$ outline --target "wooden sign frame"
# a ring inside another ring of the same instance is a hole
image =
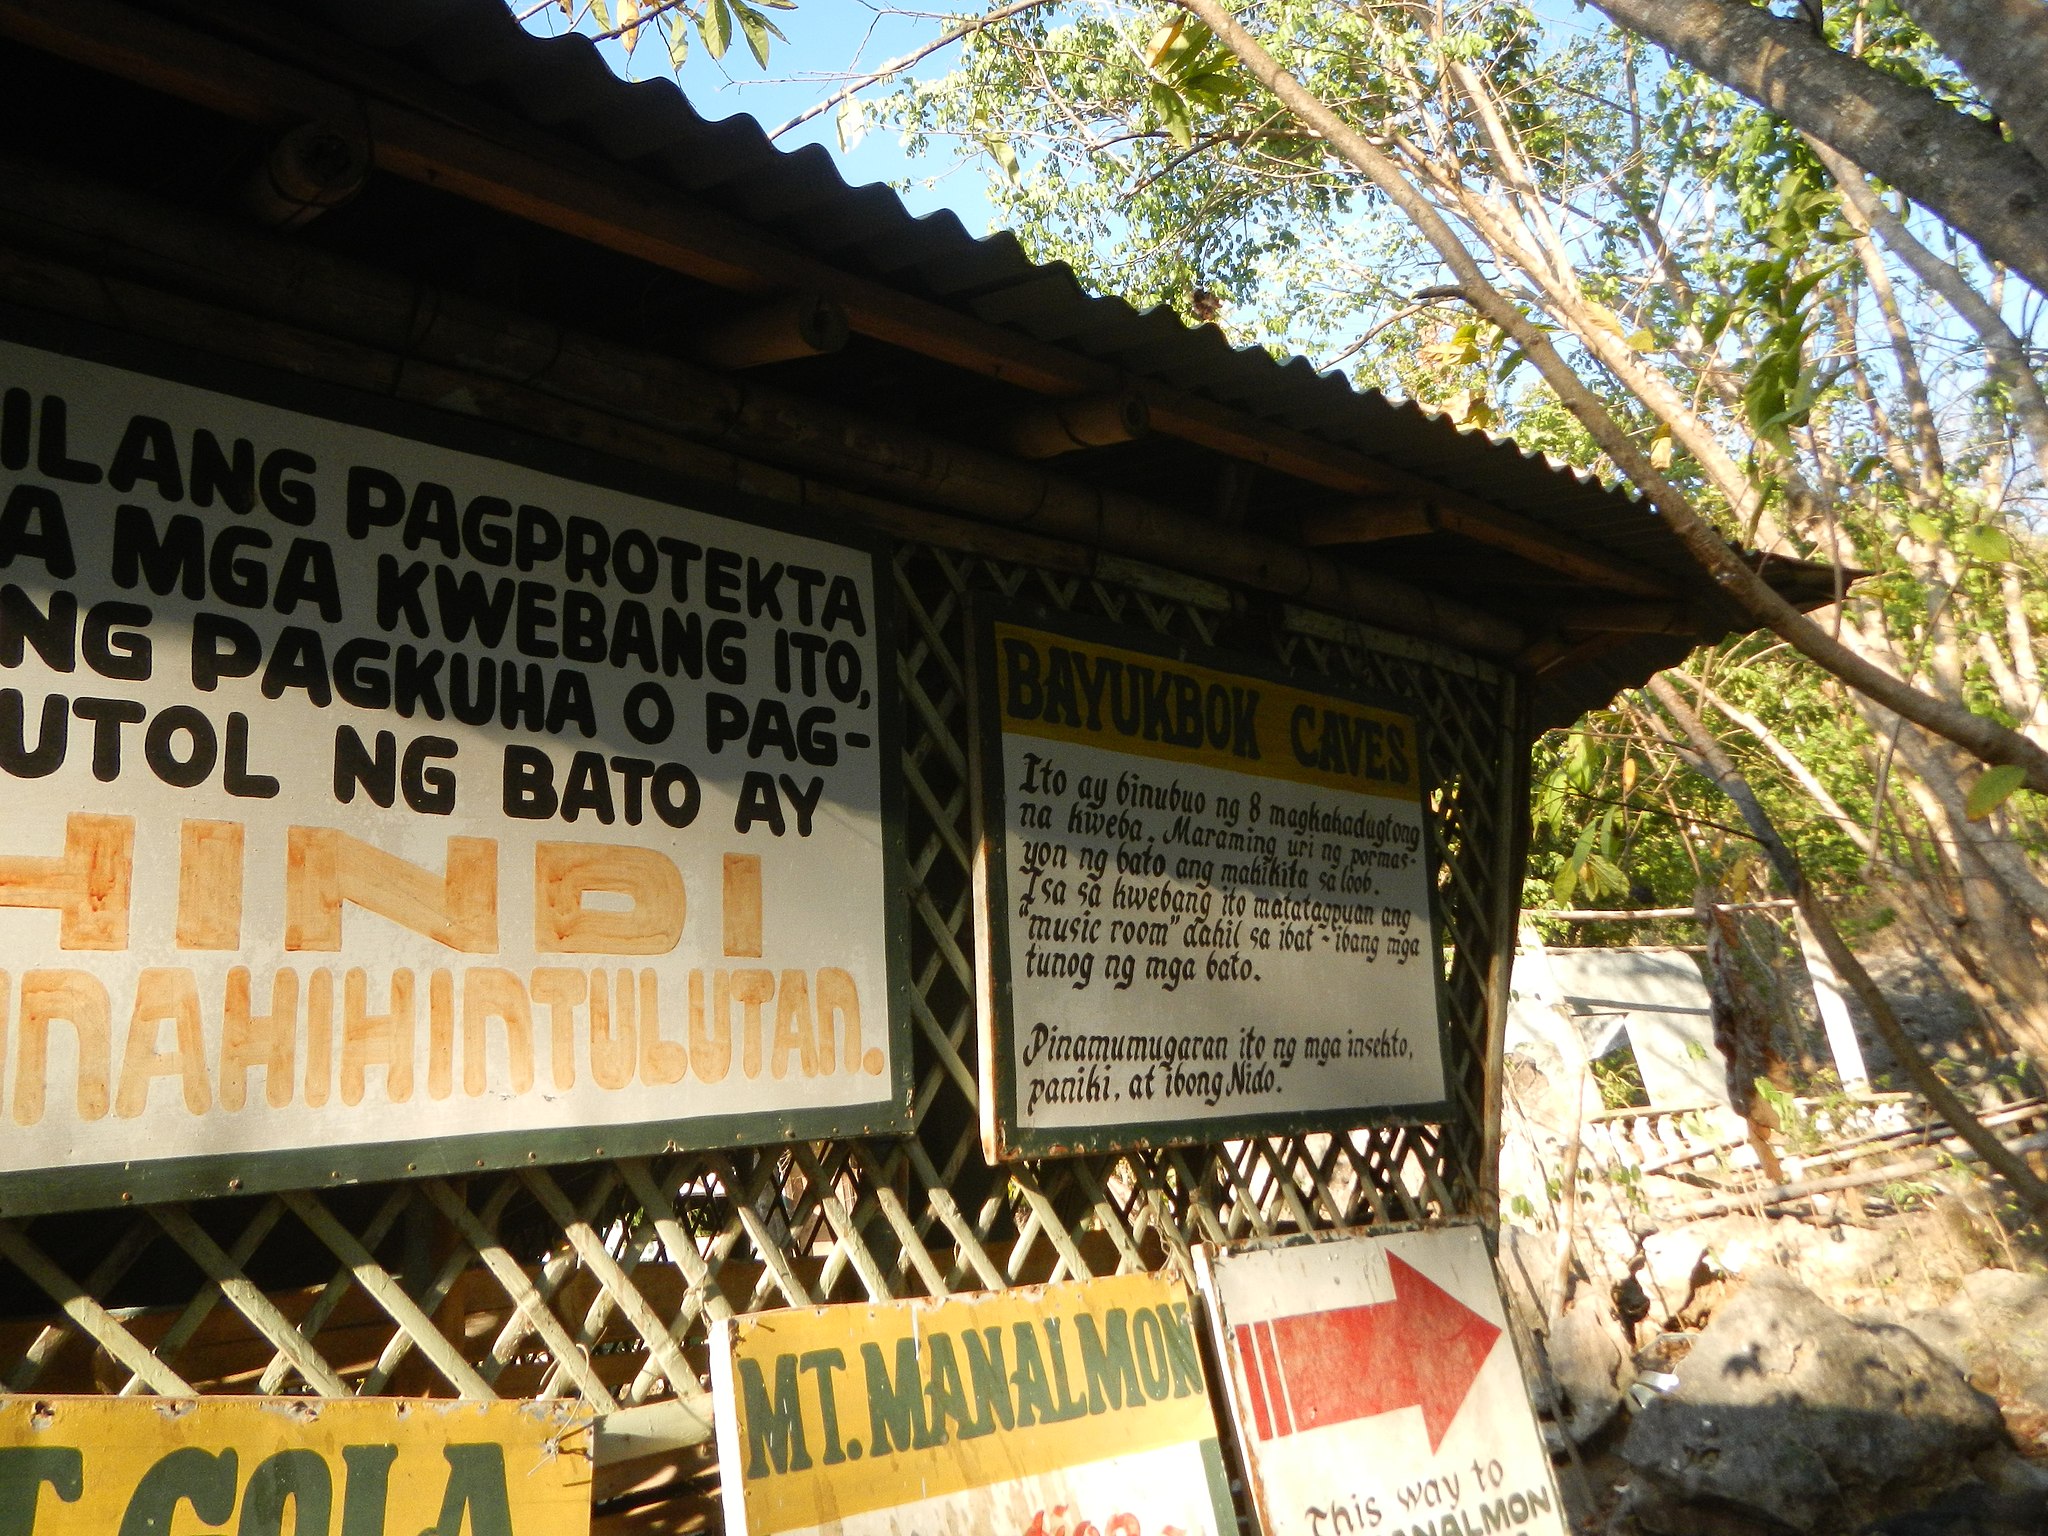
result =
[[[737,1536],[832,1531],[1096,1531],[1117,1536],[1168,1536],[1174,1531],[1233,1536],[1238,1526],[1204,1354],[1199,1303],[1179,1279],[1142,1271],[984,1293],[849,1304],[721,1318],[712,1323],[711,1370],[726,1530]]]
[[[1341,1513],[1360,1530],[1500,1529],[1567,1536],[1570,1524],[1538,1421],[1487,1234],[1475,1221],[1259,1238],[1194,1248],[1194,1265],[1249,1502],[1266,1536],[1314,1536]]]
[[[1439,863],[1427,806],[1431,785],[1426,724],[1398,700],[1288,673],[1267,663],[1208,648],[1174,644],[1154,635],[1039,607],[979,600],[970,608],[974,686],[971,730],[978,919],[976,956],[983,1145],[990,1162],[1125,1149],[1185,1145],[1249,1135],[1347,1129],[1369,1125],[1437,1122],[1450,1115],[1449,1084],[1454,1062],[1449,1003],[1441,965],[1442,927],[1435,882]],[[1367,1099],[1317,1110],[1283,1109],[1218,1116],[1157,1115],[1098,1126],[1042,1130],[1019,1124],[1013,948],[1008,917],[1016,894],[1012,883],[996,640],[1005,625],[1269,685],[1340,705],[1399,717],[1413,730],[1420,813],[1420,861],[1427,932],[1423,937],[1439,1069],[1437,1090],[1425,1097],[1398,1103]]]
[[[112,368],[139,375],[138,393],[158,386],[209,391],[230,412],[239,405],[291,413],[338,433],[375,433],[397,451],[440,450],[544,475],[729,523],[742,548],[749,529],[832,545],[858,558],[870,594],[875,777],[880,813],[876,905],[881,914],[882,988],[863,1022],[868,1041],[888,1040],[888,1070],[874,1079],[871,1099],[838,1105],[698,1113],[686,1118],[649,1118],[470,1132],[433,1126],[433,1101],[418,1095],[426,1114],[415,1132],[372,1140],[123,1160],[56,1163],[0,1173],[0,1215],[16,1216],[118,1203],[159,1201],[699,1149],[901,1133],[912,1127],[913,1076],[900,693],[896,676],[897,604],[889,545],[784,506],[655,471],[485,422],[384,400],[302,378],[0,306],[0,342],[51,354],[57,364]],[[121,1068],[124,1007],[112,1018],[114,1069]],[[419,1032],[425,1038],[428,977],[418,976]],[[32,395],[35,378],[6,378],[0,384]],[[80,571],[78,581],[105,584],[105,572]],[[574,839],[580,829],[557,822],[556,837]],[[334,806],[332,821],[347,821],[347,806]],[[10,580],[24,580],[24,562],[16,561]],[[13,475],[0,473],[0,503]],[[144,587],[140,596],[174,607]],[[697,920],[715,922],[715,903]]]

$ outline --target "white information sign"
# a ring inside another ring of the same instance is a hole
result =
[[[1493,1266],[1477,1226],[1418,1232],[1292,1239],[1196,1252],[1197,1277],[1227,1375],[1232,1419],[1265,1536],[1566,1536],[1569,1529],[1511,1340]]]
[[[144,1190],[250,1188],[899,1124],[905,1061],[891,1037],[884,657],[872,553],[350,423],[0,342],[0,1018],[9,1022],[0,1091],[0,1209],[11,1213]]]
[[[985,1143],[992,1158],[1211,1138],[1260,1130],[1357,1123],[1368,1112],[1399,1107],[1420,1114],[1446,1099],[1422,757],[1413,717],[1358,698],[1150,650],[1092,628],[992,616],[984,632],[982,808],[982,838],[984,1070],[996,1075],[983,1099]]]

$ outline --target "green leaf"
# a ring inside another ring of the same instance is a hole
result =
[[[2006,801],[2025,781],[2026,769],[2016,765],[1999,765],[1988,769],[1980,775],[1971,787],[1966,798],[1966,815],[1972,822],[1985,820]]]
[[[1585,825],[1576,841],[1569,862],[1576,868],[1583,870],[1592,854],[1594,842],[1598,830],[1597,823]]]
[[[710,0],[698,24],[700,34],[712,59],[722,59],[732,40],[732,16],[726,0]]]
[[[1606,892],[1621,892],[1627,888],[1627,877],[1613,860],[1599,853],[1592,853],[1587,860],[1587,870],[1591,878],[1587,882],[1589,893],[1596,895]]]
[[[1648,328],[1640,328],[1626,338],[1626,344],[1634,351],[1644,353],[1655,350],[1658,344],[1653,333]]]
[[[1243,94],[1247,86],[1234,59],[1227,62],[1227,67],[1206,69],[1190,77],[1184,86],[1187,92],[1205,94],[1227,99]]]
[[[788,41],[773,22],[741,0],[729,0],[750,49],[758,64],[765,67],[768,60],[770,35],[784,42]]]
[[[663,17],[663,23],[666,28],[668,49],[672,69],[679,71],[686,62],[690,46],[688,25],[685,19],[672,13]]]
[[[1552,885],[1552,899],[1559,908],[1569,908],[1576,888],[1578,872],[1575,867],[1567,863],[1561,870]]]
[[[1906,519],[1907,528],[1914,538],[1922,543],[1933,544],[1941,542],[1942,531],[1938,522],[1932,517],[1926,514],[1917,513],[1909,515]]]
[[[1598,301],[1589,299],[1587,305],[1591,317],[1598,326],[1618,337],[1626,337],[1627,329],[1621,317],[1610,308]]]
[[[1186,148],[1192,143],[1192,122],[1185,102],[1175,91],[1164,85],[1156,83],[1149,87],[1147,94],[1148,103],[1159,119],[1170,140],[1178,147]]]
[[[835,127],[839,146],[842,153],[851,150],[864,138],[867,128],[865,110],[859,97],[848,97],[840,102],[835,112]]]
[[[1784,296],[1784,307],[1788,312],[1796,310],[1818,284],[1837,269],[1832,263],[1807,273],[1787,285]]]
[[[993,138],[988,143],[988,150],[1004,173],[1007,179],[1014,184],[1021,181],[1021,172],[1018,159],[1009,141],[1002,138]]]
[[[1963,530],[1957,543],[1966,554],[1986,563],[2003,563],[2012,559],[2011,541],[2003,530],[1987,524],[1975,524]]]
[[[599,30],[608,32],[614,29],[610,12],[605,0],[591,0],[591,13]]]
[[[1190,18],[1184,11],[1173,20],[1157,28],[1148,39],[1142,51],[1144,60],[1148,68],[1156,70],[1161,69],[1169,54],[1180,40]]]

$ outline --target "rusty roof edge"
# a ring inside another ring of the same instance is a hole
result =
[[[1580,490],[1593,491],[1653,518],[1657,514],[1633,488],[1478,429],[1465,428],[1415,401],[1359,388],[1337,369],[1319,369],[1300,353],[1278,360],[1263,345],[1232,343],[1214,324],[1189,324],[1166,304],[1138,307],[1121,295],[1092,292],[1066,261],[1032,262],[1009,229],[975,236],[950,208],[916,214],[884,183],[849,183],[822,145],[779,149],[751,114],[707,117],[667,78],[628,81],[613,73],[591,41],[577,33],[551,37],[525,31],[498,0],[315,0],[312,7],[330,24],[366,47],[428,54],[430,71],[458,87],[511,89],[513,71],[455,71],[443,66],[451,55],[474,66],[516,57],[523,82],[551,73],[567,92],[571,74],[583,97],[550,121],[513,107],[515,114],[548,131],[592,127],[592,117],[603,108],[648,110],[681,118],[667,143],[623,153],[587,139],[585,147],[656,178],[671,180],[655,162],[693,132],[726,141],[718,147],[755,167],[797,172],[825,183],[824,195],[843,200],[887,196],[898,210],[898,227],[937,235],[949,244],[1017,262],[1019,279],[1061,275],[1071,285],[1072,303],[1104,314],[1096,329],[1131,320],[1173,326],[1182,347],[1225,348],[1250,383],[1274,386],[1291,374],[1304,386],[1340,390],[1351,402],[1376,404],[1426,429],[1440,452],[1512,461]],[[1336,447],[1376,458],[1369,448],[1308,428],[1292,428]],[[1255,406],[1189,387],[1212,402],[1260,414]],[[974,311],[939,294],[925,296],[964,315]],[[1029,335],[1029,330],[1010,321],[1004,327]],[[699,196],[704,188],[677,188]]]
[[[1696,595],[1706,596],[1713,584],[1648,502],[1630,488],[1482,431],[1460,427],[1415,402],[1356,387],[1346,376],[1298,356],[1278,359],[1263,347],[1234,345],[1215,325],[1190,325],[1164,304],[1139,308],[1120,296],[1092,294],[1066,262],[1033,263],[1009,230],[976,237],[949,208],[916,215],[884,184],[851,185],[821,145],[780,150],[750,114],[707,119],[671,80],[621,81],[586,37],[529,34],[497,0],[315,0],[314,10],[353,42],[382,53],[401,52],[415,69],[529,125],[696,198],[706,198],[825,263],[845,268],[869,236],[823,250],[771,218],[758,220],[732,188],[739,181],[779,180],[787,206],[881,213],[885,233],[914,231],[919,254],[896,270],[875,269],[875,280],[972,319],[978,303],[1053,278],[1062,335],[1046,341],[1015,318],[991,322],[1034,341],[1119,370],[1137,381],[1193,397],[1451,491],[1491,500],[1588,547],[1669,577]],[[1743,558],[1788,599],[1807,609],[1824,605],[1863,572],[1744,550]],[[714,148],[743,168],[699,187],[684,184],[668,161]],[[1178,353],[1142,372],[1112,349],[1093,351],[1085,341],[1122,329],[1144,332],[1136,346]],[[1339,408],[1356,418],[1348,432],[1285,420],[1311,406]],[[1222,362],[1231,388],[1174,382],[1174,370]],[[982,281],[949,289],[930,272],[956,263],[981,267]],[[191,16],[223,13],[219,0],[170,1],[169,8]],[[521,99],[538,81],[551,99],[539,113]],[[1408,464],[1385,449],[1390,427],[1411,455]],[[1623,543],[1610,539],[1617,516],[1627,519]],[[1009,269],[1009,281],[992,280],[988,268]]]

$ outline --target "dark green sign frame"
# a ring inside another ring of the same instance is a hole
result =
[[[978,903],[977,993],[984,1153],[991,1162],[1192,1145],[1251,1136],[1345,1130],[1370,1126],[1441,1123],[1453,1115],[1448,1086],[1456,1064],[1447,987],[1441,966],[1442,928],[1436,877],[1440,864],[1427,807],[1432,782],[1427,726],[1404,700],[1335,685],[1321,676],[1292,674],[1264,661],[1212,648],[1169,642],[1159,636],[1058,610],[977,598],[969,613],[972,654],[971,753]],[[1396,1105],[1369,1103],[1316,1111],[1271,1111],[1228,1116],[1147,1120],[1047,1131],[1020,1125],[1014,1060],[1015,1018],[1009,931],[1009,851],[994,629],[1000,622],[1266,681],[1341,702],[1400,713],[1414,724],[1416,737],[1432,980],[1444,1098]]]
[[[0,303],[0,339],[435,447],[488,458],[713,517],[832,543],[866,555],[871,573],[877,657],[875,746],[881,809],[887,1024],[891,1069],[881,1097],[853,1105],[536,1130],[526,1129],[274,1151],[250,1151],[0,1172],[0,1217],[242,1194],[806,1140],[905,1134],[914,1126],[905,808],[895,647],[899,621],[888,546],[779,504],[628,463],[490,423],[372,397],[316,381],[200,354],[82,322],[64,321]]]

